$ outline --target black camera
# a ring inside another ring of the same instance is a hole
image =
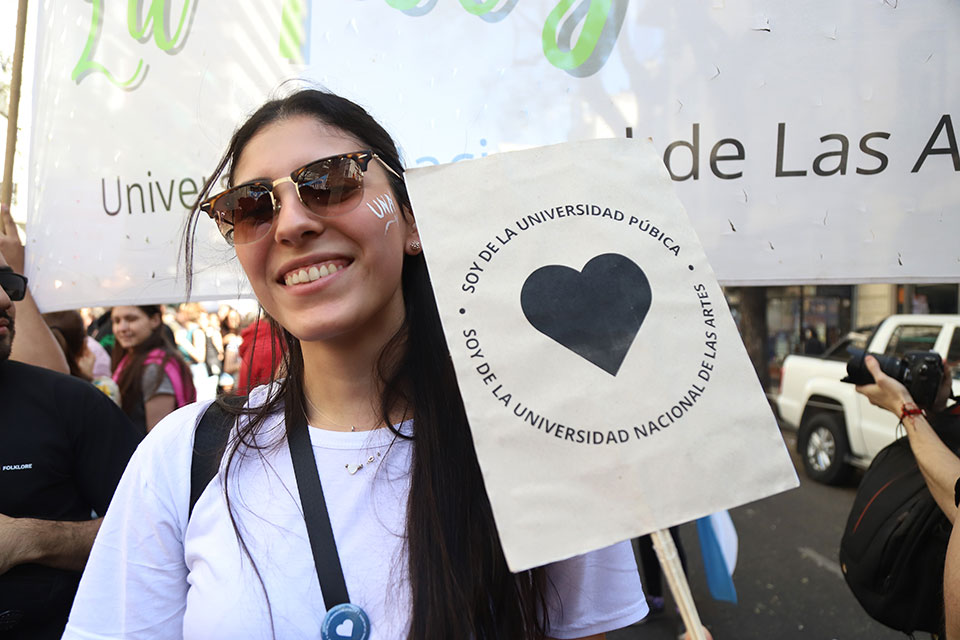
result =
[[[867,352],[857,348],[847,348],[852,356],[847,364],[847,376],[841,380],[858,385],[872,384],[874,380],[864,362],[866,356],[870,355],[876,358],[883,373],[901,382],[907,389],[919,408],[926,409],[932,406],[936,398],[944,373],[943,361],[939,353],[931,351],[907,351],[902,358]]]

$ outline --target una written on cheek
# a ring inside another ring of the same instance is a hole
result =
[[[373,198],[372,202],[367,202],[367,206],[380,220],[386,220],[384,230],[384,236],[392,224],[398,222],[397,208],[391,195],[387,193],[383,193]]]

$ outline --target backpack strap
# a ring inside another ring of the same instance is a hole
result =
[[[188,520],[197,501],[217,472],[226,446],[231,427],[236,417],[225,411],[218,400],[209,405],[202,415],[196,426],[191,466],[190,489],[190,499],[188,513]],[[246,402],[247,396],[225,396],[221,399],[224,404],[236,408],[242,407]]]
[[[184,406],[196,400],[196,393],[188,394],[187,388],[184,382],[180,368],[174,358],[164,350],[159,348],[150,351],[144,360],[144,364],[154,364],[161,365],[164,373],[170,381],[174,391],[175,403],[177,408]],[[121,367],[118,367],[118,373]]]
[[[174,389],[174,395],[177,408],[184,406],[189,403],[195,401],[195,391],[192,398],[188,395],[179,366],[172,358],[165,360],[163,365],[164,373],[170,381]]]

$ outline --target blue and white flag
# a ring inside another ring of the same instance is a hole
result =
[[[738,537],[732,520],[728,512],[725,510],[699,519],[696,522],[705,572],[710,593],[714,599],[737,603],[737,596],[732,577],[736,564],[738,548]]]

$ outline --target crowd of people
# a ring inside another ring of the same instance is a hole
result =
[[[161,419],[177,408],[198,400],[211,400],[221,394],[246,394],[252,388],[270,380],[279,364],[280,343],[265,321],[252,314],[243,315],[229,304],[206,306],[195,302],[171,305],[118,306],[111,308],[90,308],[46,313],[41,316],[63,352],[69,374],[92,383],[118,404],[143,433],[149,432]]]

